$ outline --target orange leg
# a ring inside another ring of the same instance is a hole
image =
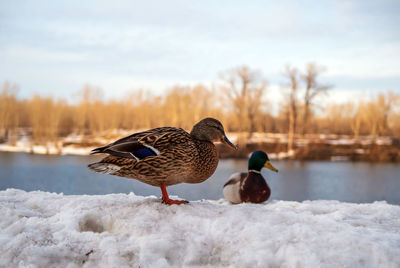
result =
[[[170,199],[167,192],[166,186],[163,182],[160,187],[162,192],[162,202],[169,205],[176,204],[189,203],[188,201],[184,200],[174,200]]]

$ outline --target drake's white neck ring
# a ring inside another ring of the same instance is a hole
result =
[[[249,174],[251,172],[259,174],[261,174],[261,172],[256,170],[248,170]]]

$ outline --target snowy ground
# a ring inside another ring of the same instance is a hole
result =
[[[67,196],[43,192],[26,192],[19,190],[12,189],[0,192],[0,267],[160,267],[201,266],[216,267],[223,266],[246,267],[400,267],[400,207],[382,202],[367,204],[341,203],[337,201],[313,201],[301,202],[275,201],[259,205],[252,204],[230,205],[223,201],[198,201],[183,205],[168,206],[161,204],[159,198],[120,194],[97,196]]]

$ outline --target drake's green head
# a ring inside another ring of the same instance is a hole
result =
[[[267,154],[265,152],[261,151],[257,151],[253,152],[249,160],[248,167],[249,170],[255,170],[259,171],[264,167],[265,167],[273,171],[278,172],[278,170],[271,164]]]

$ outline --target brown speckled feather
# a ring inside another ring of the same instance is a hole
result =
[[[198,183],[203,181],[210,177],[216,169],[218,162],[218,158],[216,149],[213,143],[209,141],[201,141],[196,139],[182,129],[170,127],[162,127],[134,134],[116,141],[106,146],[95,149],[93,153],[101,153],[110,148],[117,145],[129,142],[139,142],[142,144],[150,146],[158,150],[159,154],[141,159],[128,158],[111,155],[106,157],[98,163],[90,164],[89,168],[97,172],[105,173],[123,177],[136,179],[142,182],[155,186],[160,186],[164,182],[167,186],[183,182],[188,183]]]

